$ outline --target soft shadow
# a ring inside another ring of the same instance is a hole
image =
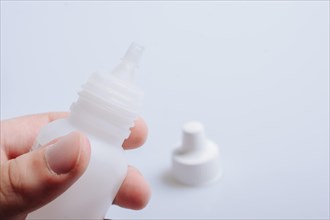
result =
[[[183,184],[176,180],[172,173],[170,169],[166,169],[168,170],[165,170],[162,174],[161,178],[163,183],[164,183],[168,186],[175,188],[191,188],[187,185]]]

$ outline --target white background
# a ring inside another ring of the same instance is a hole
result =
[[[227,218],[271,218],[275,219],[305,218],[310,219],[329,218],[329,1],[269,1],[229,2],[221,1],[199,2],[173,1],[165,2],[103,1],[97,2],[1,1],[1,119],[38,112],[68,110],[70,105],[77,97],[76,92],[94,70],[111,69],[118,61],[133,40],[147,46],[137,80],[146,95],[141,113],[149,124],[149,139],[143,148],[128,153],[129,161],[142,171],[154,190],[149,206],[141,211],[130,211],[113,206],[107,216],[113,218]],[[186,187],[176,183],[169,173],[171,151],[180,140],[182,123],[192,119],[199,120],[204,123],[208,137],[218,143],[221,151],[224,177],[214,185],[198,188]]]

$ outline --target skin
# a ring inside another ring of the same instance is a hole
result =
[[[88,140],[82,133],[76,132],[70,133],[66,139],[65,143],[72,146],[72,162],[63,173],[57,174],[52,168],[51,164],[47,163],[47,153],[52,146],[58,142],[64,143],[62,138],[53,141],[45,146],[33,151],[30,151],[36,137],[41,127],[54,120],[68,116],[68,113],[63,112],[49,113],[25,116],[7,120],[1,122],[1,144],[0,148],[1,152],[0,193],[0,219],[25,219],[28,213],[35,210],[51,201],[61,194],[68,188],[83,174],[87,167],[90,157],[90,145]],[[148,184],[136,168],[129,166],[127,176],[122,185],[113,203],[122,207],[136,210],[144,208],[149,201],[150,193],[150,189]],[[147,136],[147,127],[143,119],[139,118],[132,129],[129,138],[124,141],[123,146],[124,149],[134,149],[144,144]]]

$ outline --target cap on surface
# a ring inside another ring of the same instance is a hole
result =
[[[182,131],[182,142],[180,146],[173,152],[172,157],[172,172],[175,178],[180,182],[184,184],[191,185],[202,185],[213,182],[219,178],[221,174],[219,151],[218,147],[215,143],[211,141],[206,138],[204,130],[204,126],[199,122],[195,121],[192,121],[184,124]]]

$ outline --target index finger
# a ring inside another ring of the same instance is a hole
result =
[[[1,146],[7,154],[8,159],[14,158],[18,156],[28,152],[31,148],[41,128],[47,124],[55,120],[62,118],[67,117],[69,113],[67,112],[50,112],[46,113],[24,116],[15,118],[1,121]]]
[[[47,113],[39,114],[17,117],[12,119],[1,121],[1,146],[4,150],[8,159],[15,158],[25,153],[29,152],[41,128],[47,124],[55,120],[67,117],[69,113],[67,112],[51,112]],[[135,122],[135,126],[131,129],[131,133],[129,137],[124,141],[123,145],[124,149],[132,149],[141,146],[145,142],[147,135],[148,130],[146,124],[142,118],[138,118]]]

